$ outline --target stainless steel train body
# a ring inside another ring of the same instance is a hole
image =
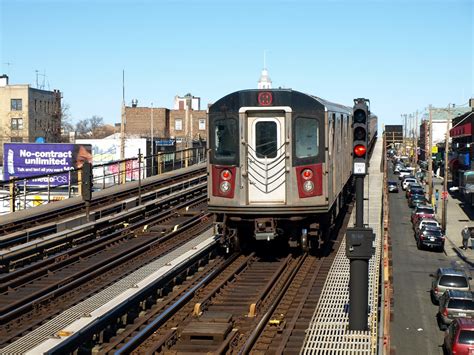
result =
[[[334,103],[290,89],[272,89],[268,90],[244,90],[229,94],[210,106],[208,114],[209,166],[209,186],[208,190],[209,210],[217,214],[226,231],[240,229],[238,239],[248,237],[269,240],[281,237],[297,243],[308,244],[308,238],[314,246],[315,240],[321,242],[343,204],[348,192],[352,173],[352,108]],[[375,137],[376,132],[372,132],[370,137]],[[240,230],[245,229],[245,234]]]

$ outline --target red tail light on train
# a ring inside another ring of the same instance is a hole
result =
[[[235,189],[235,167],[228,167],[212,166],[212,190],[213,196],[228,198],[233,198]]]
[[[314,165],[295,167],[296,173],[298,186],[299,198],[312,197],[322,195],[322,164],[316,164]]]

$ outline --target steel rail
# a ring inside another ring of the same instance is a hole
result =
[[[160,326],[195,295],[197,291],[206,285],[219,274],[234,261],[236,260],[238,255],[235,254],[227,260],[225,264],[221,265],[218,269],[214,269],[211,273],[205,276],[199,283],[195,285],[168,308],[134,336],[122,347],[115,352],[116,355],[128,354],[138,346],[156,330]]]
[[[166,236],[153,240],[144,240],[144,244],[139,244],[131,249],[127,249],[109,259],[102,260],[99,264],[93,265],[89,268],[80,270],[79,274],[72,275],[66,280],[62,279],[34,293],[30,293],[27,298],[20,299],[7,307],[1,308],[0,324],[4,323],[32,308],[34,303],[36,305],[69,291],[91,279],[119,265],[123,262],[139,255],[150,249],[151,247],[171,238],[177,233],[199,222],[203,215],[197,215],[188,222],[180,226],[180,228]],[[140,227],[145,223],[150,223],[150,220],[145,220],[128,227],[126,232],[133,234],[133,231]],[[203,201],[205,197],[200,197],[191,202]],[[190,202],[185,202],[177,208],[182,208]],[[123,231],[119,231],[115,233],[123,233]],[[170,210],[165,212],[169,214]],[[151,219],[156,219],[156,216]]]
[[[52,236],[46,240],[41,240],[5,253],[0,256],[0,261],[4,267],[10,266],[11,263],[18,264],[15,260],[19,259],[23,263],[33,258],[50,254],[58,256],[55,246],[67,249],[65,253],[70,254],[71,246],[79,244],[78,241],[84,242],[96,238],[111,228],[116,229],[117,224],[122,225],[122,229],[127,229],[122,224],[126,223],[131,224],[134,229],[150,223],[155,220],[163,218],[161,210],[168,205],[179,203],[183,195],[190,196],[198,193],[202,194],[207,188],[207,183],[201,183],[196,185],[192,185],[190,189],[176,192],[166,196],[166,198],[149,202],[143,205],[124,212],[117,216],[107,217],[84,225],[84,229],[61,233],[56,237]],[[143,219],[143,215],[152,214],[153,212],[154,216],[147,219]],[[9,277],[1,275],[0,278],[0,284]],[[111,238],[115,235],[110,232],[106,238]],[[114,233],[120,235],[120,230]],[[134,223],[134,218],[139,221]],[[161,211],[155,214],[155,210]]]
[[[115,188],[116,191],[111,191],[113,188],[94,193],[91,203],[91,213],[96,208],[118,200],[122,200],[132,196],[136,196],[139,189],[144,193],[155,190],[157,186],[186,181],[192,176],[198,176],[206,173],[206,167],[191,167],[181,174],[175,174],[166,173],[160,176],[155,176],[141,181],[140,185],[136,182],[131,182],[124,185],[120,185]],[[61,208],[54,208],[44,204],[44,212],[40,205],[37,210],[33,211],[35,209],[15,212],[19,219],[12,221],[0,222],[0,235],[11,233],[33,226],[42,225],[50,221],[55,221],[79,213],[85,213],[85,204],[80,197],[67,199],[64,203],[57,202],[51,206],[61,205]],[[22,212],[18,217],[18,212]],[[41,208],[41,212],[37,211]]]
[[[272,303],[269,308],[261,318],[258,323],[258,324],[247,339],[243,347],[239,352],[239,354],[246,354],[250,353],[251,348],[268,322],[271,316],[279,304],[285,293],[293,281],[297,273],[301,268],[308,254],[304,254],[299,259],[296,265],[282,287]]]

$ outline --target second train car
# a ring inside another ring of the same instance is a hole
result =
[[[243,90],[232,93],[222,98],[209,107],[208,116],[209,165],[208,208],[216,214],[221,232],[227,235],[232,244],[239,244],[247,239],[264,240],[287,240],[291,246],[299,246],[304,250],[317,247],[328,238],[329,231],[350,193],[352,170],[352,107],[336,104],[311,95],[289,89],[271,89],[267,90]],[[377,128],[376,117],[370,116],[370,140],[375,141]]]

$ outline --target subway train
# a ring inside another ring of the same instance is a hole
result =
[[[315,96],[289,89],[251,89],[234,92],[220,99],[208,108],[208,140],[209,144],[208,175],[208,209],[217,216],[216,226],[219,232],[227,237],[228,246],[240,248],[243,242],[280,240],[306,251],[319,248],[327,239],[340,210],[352,196],[352,118],[353,108],[330,102]],[[377,134],[377,117],[371,114],[369,118],[369,149],[374,144]]]

